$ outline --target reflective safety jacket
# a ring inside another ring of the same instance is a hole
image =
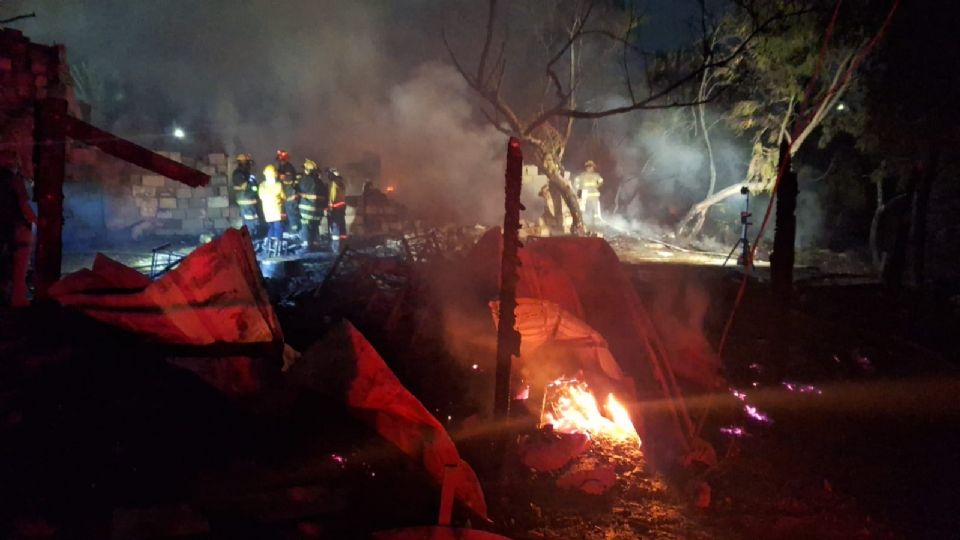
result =
[[[282,217],[283,203],[286,199],[284,195],[283,185],[279,182],[263,182],[259,187],[258,191],[264,217],[266,223],[271,223],[281,221]]]
[[[320,221],[327,204],[328,191],[327,187],[318,176],[316,172],[312,172],[300,178],[299,188],[300,196],[299,207],[301,219],[305,221]]]
[[[603,179],[597,172],[585,172],[578,175],[574,181],[574,188],[580,192],[581,197],[586,198],[599,197],[600,195],[599,189],[603,184]]]
[[[235,198],[240,210],[241,216],[244,220],[250,221],[254,221],[258,219],[256,205],[259,203],[257,194],[258,186],[256,182],[255,177],[246,170],[239,168],[233,172],[232,179],[232,186],[235,194]]]
[[[345,208],[346,204],[346,196],[344,183],[342,179],[338,178],[330,182],[329,191],[329,208],[334,209]]]

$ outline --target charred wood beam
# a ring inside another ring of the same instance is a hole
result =
[[[501,263],[501,279],[499,297],[499,323],[497,337],[497,349],[494,406],[495,418],[503,419],[508,416],[511,397],[510,382],[513,356],[519,356],[520,348],[520,335],[515,328],[516,291],[519,278],[517,270],[519,266],[518,250],[521,246],[519,239],[520,219],[520,212],[523,208],[520,199],[523,158],[519,139],[511,136],[507,148],[507,160],[505,178],[505,211],[502,235],[503,247]]]
[[[210,176],[206,174],[149,150],[75,118],[66,116],[66,132],[69,137],[89,145],[93,146],[110,155],[171,179],[193,187],[205,186],[209,184]]]
[[[46,99],[38,102],[35,108],[34,141],[35,186],[34,195],[38,210],[36,257],[35,298],[42,301],[46,299],[49,287],[60,278],[62,258],[63,191],[66,157],[66,145],[65,120],[68,116],[68,103],[62,99]]]

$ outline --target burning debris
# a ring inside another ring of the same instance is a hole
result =
[[[586,383],[575,379],[559,379],[548,386],[544,395],[544,402],[541,415],[540,426],[550,425],[557,432],[569,434],[585,434],[594,439],[610,439],[616,441],[636,441],[637,445],[641,444],[640,438],[626,409],[612,394],[608,393],[602,411],[594,394]]]

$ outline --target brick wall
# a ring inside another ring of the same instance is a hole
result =
[[[65,49],[61,46],[46,46],[33,43],[17,30],[6,28],[0,30],[0,137],[4,151],[12,150],[18,158],[23,174],[28,177],[33,177],[33,144],[34,104],[36,100],[50,97],[68,100],[70,114],[81,118],[84,111],[82,106],[77,102],[69,85],[69,69],[65,59]]]

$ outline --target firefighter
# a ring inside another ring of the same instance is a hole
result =
[[[574,186],[578,191],[581,212],[585,223],[593,227],[597,226],[602,220],[600,204],[600,189],[603,184],[603,179],[596,171],[596,164],[591,160],[587,160],[584,165],[585,171],[577,176],[574,181]]]
[[[249,154],[240,154],[236,157],[237,165],[232,176],[232,185],[243,222],[252,238],[259,238],[261,219],[258,204],[258,185],[255,174],[253,172],[254,162]]]
[[[278,179],[283,188],[285,198],[284,209],[288,223],[288,231],[294,233],[300,231],[300,216],[298,206],[299,195],[297,181],[297,172],[294,166],[289,161],[289,153],[285,150],[281,149],[276,152],[276,163],[275,165]]]
[[[285,199],[283,185],[277,180],[277,171],[275,165],[267,165],[263,171],[264,180],[259,187],[258,192],[264,217],[268,227],[265,252],[269,255],[278,255],[282,244],[283,232],[282,212]]]
[[[338,251],[345,242],[347,238],[346,217],[346,202],[345,183],[343,178],[335,168],[328,168],[327,173],[329,184],[328,209],[328,221],[330,229],[331,243],[331,247],[333,251]]]
[[[17,157],[5,153],[0,164],[0,305],[7,304],[16,307],[28,306],[27,287],[27,274],[33,238],[32,227],[38,222],[29,202],[29,197],[23,178],[16,170]]]
[[[299,209],[301,221],[300,239],[304,249],[311,250],[318,242],[320,224],[327,206],[328,188],[321,178],[317,164],[309,159],[305,159],[303,167],[304,173],[299,182]]]

